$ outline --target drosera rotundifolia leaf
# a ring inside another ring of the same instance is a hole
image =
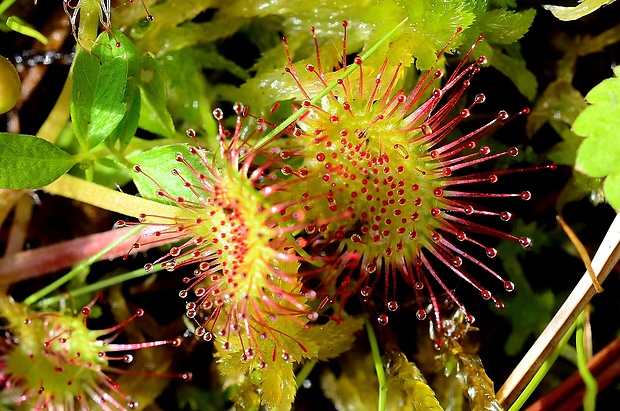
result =
[[[176,154],[181,154],[195,167],[199,167],[199,159],[195,156],[190,155],[190,146],[186,144],[173,144],[175,145],[160,146],[136,155],[129,157],[131,161],[148,170],[150,178],[140,173],[132,173],[133,179],[142,197],[152,200],[165,203],[171,203],[163,197],[157,195],[157,191],[162,187],[166,187],[170,195],[175,198],[192,198],[194,195],[191,190],[183,185],[178,184],[178,177],[172,174],[171,170],[180,165],[175,158]],[[194,176],[188,173],[185,178],[196,183]],[[158,185],[153,181],[157,181]]]
[[[616,210],[620,210],[620,65],[614,69],[615,77],[607,79],[595,87],[587,94],[586,99],[590,105],[578,116],[573,125],[573,131],[578,135],[586,137],[578,150],[575,166],[576,170],[582,172],[591,177],[598,178],[606,177],[603,188],[607,202]]]
[[[52,182],[69,170],[79,160],[44,139],[34,136],[22,134],[0,133],[0,188],[15,189],[33,189],[40,188]]]

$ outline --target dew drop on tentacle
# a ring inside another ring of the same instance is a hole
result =
[[[385,314],[382,314],[378,316],[377,321],[380,325],[387,325],[389,321],[389,317]]]
[[[504,287],[506,291],[511,292],[515,289],[515,286],[513,282],[509,281],[504,281]]]
[[[504,211],[500,213],[500,217],[502,221],[510,221],[512,217],[512,215],[511,213],[507,211]]]
[[[416,315],[417,319],[421,321],[426,319],[427,315],[426,311],[422,309],[420,309],[416,311]]]
[[[367,286],[365,286],[361,288],[360,293],[363,297],[369,297],[372,291],[371,287]]]
[[[525,200],[526,201],[530,200],[532,196],[530,192],[528,191],[523,191],[520,195],[521,199]]]
[[[377,268],[376,264],[371,262],[372,263],[368,263],[365,267],[366,272],[369,274],[373,274],[376,272]]]

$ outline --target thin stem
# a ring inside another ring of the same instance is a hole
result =
[[[101,290],[109,287],[158,272],[164,269],[160,264],[147,272],[142,268],[123,274],[102,280],[92,284],[69,291],[72,297],[75,297]],[[36,306],[40,308],[46,308],[61,301],[63,297],[62,294],[43,299],[36,303]]]
[[[586,272],[543,332],[518,365],[498,392],[497,398],[504,408],[509,408],[543,364],[555,347],[575,321],[596,292],[590,275]],[[601,285],[613,268],[620,259],[620,215],[616,215],[601,245],[597,251],[592,263],[598,281]]]
[[[378,411],[385,411],[387,402],[387,382],[380,351],[378,346],[378,342],[372,325],[368,319],[366,319],[365,324],[371,349],[373,361],[374,363],[379,386]]]
[[[302,107],[295,112],[271,131],[256,144],[256,148],[258,149],[269,143],[274,138],[278,135],[310,109],[310,107]],[[343,80],[349,76],[359,67],[357,64],[353,64],[346,70],[334,81],[327,86],[318,94],[310,100],[311,106],[318,102],[330,92],[338,86],[338,81]],[[362,61],[364,61],[372,55],[404,25],[408,19],[406,18],[391,30],[365,53],[361,57]]]
[[[85,169],[85,177],[86,181],[91,182],[95,181],[94,180],[94,169],[91,164],[91,166]]]
[[[298,389],[302,386],[304,382],[308,377],[316,364],[316,361],[312,361],[305,363],[301,369],[297,374],[296,379],[296,384]]]
[[[184,216],[183,210],[178,207],[164,204],[119,192],[85,180],[69,175],[65,174],[57,180],[44,188],[46,192],[75,200],[102,208],[111,211],[137,218],[142,214],[167,216],[171,218]]]
[[[574,322],[573,324],[543,364],[530,381],[523,391],[523,393],[517,398],[508,411],[519,411],[521,408],[548,372],[559,356],[564,347],[568,342],[575,329],[576,325]]]
[[[596,405],[596,398],[598,391],[598,384],[588,367],[584,346],[584,330],[586,326],[586,313],[585,311],[579,316],[576,334],[577,364],[579,372],[581,375],[586,388],[583,400],[584,411],[595,411]]]
[[[142,225],[139,225],[125,235],[119,238],[115,241],[111,243],[85,261],[76,265],[71,271],[47,286],[26,298],[23,302],[26,306],[32,305],[34,303],[44,297],[75,277],[76,276],[89,268],[94,263],[98,261],[101,257],[109,252],[119,244],[141,231],[146,226]]]

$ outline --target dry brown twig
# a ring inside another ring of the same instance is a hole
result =
[[[555,347],[591,299],[597,292],[589,272],[586,271],[565,302],[533,345],[497,393],[497,398],[506,410],[512,405],[547,359]],[[616,215],[592,261],[592,267],[599,285],[603,282],[620,259],[620,215]]]

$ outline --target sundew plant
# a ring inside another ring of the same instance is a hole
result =
[[[620,92],[618,3],[606,6],[587,0],[573,7],[498,0],[269,1],[88,0],[44,2],[0,1],[0,113],[0,244],[0,410],[430,410],[609,409],[617,391],[618,278],[620,186],[618,182]]]

